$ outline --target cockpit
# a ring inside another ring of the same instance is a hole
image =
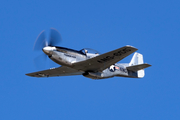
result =
[[[84,48],[81,50],[79,51],[84,54],[88,57],[91,58],[99,55],[101,54],[97,51],[93,49],[89,48]]]
[[[89,48],[84,48],[80,50],[82,53],[87,54],[87,53],[94,54],[101,54],[99,52],[93,49]]]

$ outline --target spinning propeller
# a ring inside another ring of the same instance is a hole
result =
[[[34,45],[33,50],[38,51],[44,50],[43,51],[45,54],[39,56],[34,59],[34,62],[36,67],[45,66],[43,62],[44,61],[45,61],[47,57],[46,55],[48,55],[50,58],[51,54],[51,51],[57,49],[53,46],[55,46],[62,41],[62,38],[60,33],[55,28],[51,28],[50,31],[49,40],[46,39],[46,35],[44,30],[39,34],[36,40]],[[42,64],[44,65],[41,65]]]
[[[55,28],[51,28],[50,31],[50,36],[48,42],[45,35],[45,31],[43,30],[38,36],[35,42],[34,46],[34,50],[42,50],[44,48],[49,46],[50,47],[56,46],[58,43],[62,41],[62,38],[60,34]]]

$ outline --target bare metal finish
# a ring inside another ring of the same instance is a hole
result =
[[[62,76],[81,75],[93,79],[99,79],[110,78],[116,76],[120,77],[141,78],[145,75],[144,69],[152,65],[147,64],[143,62],[143,55],[139,53],[136,52],[133,57],[130,63],[124,63],[122,64],[117,62],[123,59],[137,50],[135,47],[129,46],[125,46],[109,52],[103,54],[99,54],[96,50],[94,53],[89,52],[91,51],[87,49],[78,50],[74,50],[69,48],[54,46],[57,40],[61,40],[62,39],[59,32],[55,29],[53,28],[51,31],[50,41],[48,45],[48,43],[45,39],[44,35],[44,31],[41,32],[37,39],[35,45],[34,45],[36,49],[39,49],[37,44],[36,43],[41,44],[38,46],[44,46],[41,49],[50,59],[60,65],[62,66],[60,67],[31,73],[25,74],[32,77],[49,77]],[[40,35],[41,38],[39,38]]]

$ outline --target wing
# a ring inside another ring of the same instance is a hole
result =
[[[124,47],[114,50],[98,56],[88,59],[87,60],[76,63],[73,64],[73,68],[80,71],[92,71],[96,72],[98,71],[100,72],[107,68],[111,65],[114,64],[119,61],[136,51],[137,51],[137,49],[131,46],[124,46]]]
[[[62,66],[57,68],[51,69],[50,69],[42,71],[25,74],[32,77],[48,77],[63,76],[78,75],[82,75],[82,72],[80,72],[76,70],[65,66]]]

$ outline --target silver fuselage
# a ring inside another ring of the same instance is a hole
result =
[[[79,62],[84,61],[93,57],[95,57],[99,55],[99,54],[88,53],[84,53],[81,51],[77,51],[72,49],[61,47],[56,47],[50,51],[46,52],[48,51],[43,50],[49,57],[49,58],[55,62],[60,65],[67,66],[73,68],[73,63],[75,63]],[[129,65],[127,64],[121,64],[115,63],[117,64],[112,65],[108,68],[106,69],[101,72],[89,71],[81,71],[85,77],[91,78],[94,79],[99,79],[108,78],[116,76],[125,77],[135,77],[137,73],[130,71],[129,71],[125,68]]]

